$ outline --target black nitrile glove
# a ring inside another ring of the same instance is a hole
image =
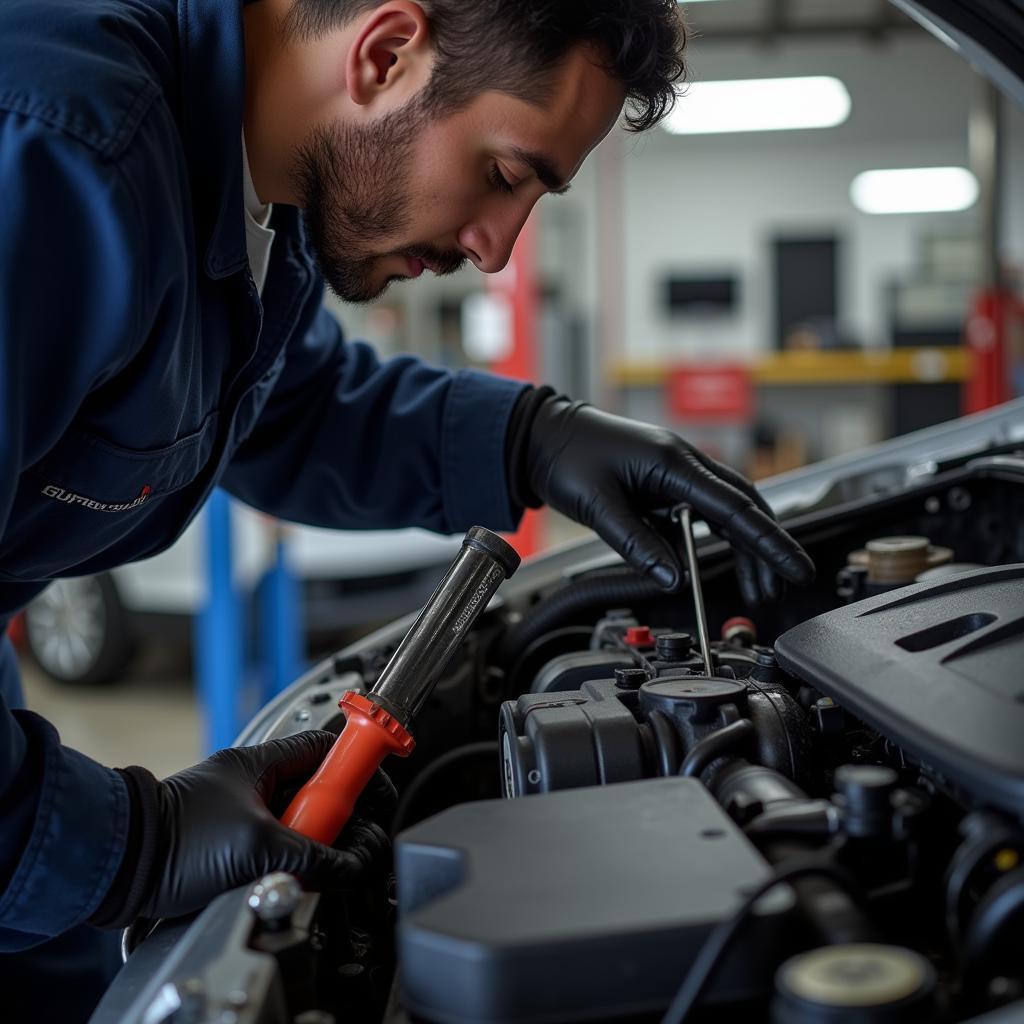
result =
[[[684,502],[717,533],[734,545],[738,577],[744,600],[753,605],[781,595],[781,578],[800,585],[812,582],[815,568],[804,549],[777,524],[769,506],[746,478],[700,452],[669,430],[605,413],[544,388],[525,392],[514,409],[506,448],[510,491],[514,503],[534,507],[544,503],[595,531],[636,570],[649,576],[668,591],[677,587],[683,578],[680,527],[674,524],[671,543],[651,525],[658,512]]]
[[[121,771],[131,795],[128,845],[116,879],[89,923],[101,927],[123,927],[138,917],[157,918],[180,916],[206,906],[216,895],[277,870],[292,873],[310,890],[350,885],[388,845],[387,835],[376,823],[354,816],[340,837],[341,850],[310,840],[280,823],[267,807],[273,800],[276,811],[284,787],[295,789],[317,769],[337,737],[326,731],[310,731],[252,746],[221,750],[201,763],[159,782],[145,769],[133,767]],[[356,805],[358,812],[373,802],[394,805],[396,791],[385,774],[379,771],[367,788],[367,802]]]

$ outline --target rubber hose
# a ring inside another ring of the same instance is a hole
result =
[[[674,776],[678,773],[681,760],[681,744],[678,733],[667,717],[658,711],[653,711],[648,716],[648,724],[651,730],[656,750],[657,774],[664,777]]]
[[[427,764],[411,781],[398,802],[392,820],[391,835],[396,835],[405,827],[412,808],[425,789],[429,787],[439,774],[454,764],[471,757],[488,756],[498,758],[498,745],[496,741],[491,740],[466,744],[448,751]]]
[[[520,620],[505,633],[497,646],[497,662],[507,668],[534,642],[546,633],[568,623],[575,615],[600,607],[609,608],[658,599],[667,599],[672,596],[652,581],[640,576],[628,567],[606,570],[570,582],[562,589],[543,599],[526,611]]]
[[[695,745],[685,758],[679,774],[686,777],[699,777],[709,764],[717,758],[734,751],[755,737],[755,729],[753,723],[746,719],[741,719],[706,736]]]
[[[986,979],[986,966],[991,968],[997,953],[1016,948],[1013,942],[1013,931],[1024,928],[1024,868],[1018,868],[1001,877],[984,896],[971,918],[963,943],[963,958],[966,966],[965,975],[970,986],[976,986]]]

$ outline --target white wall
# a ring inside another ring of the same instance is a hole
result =
[[[625,357],[644,360],[703,351],[750,353],[772,345],[771,242],[776,235],[835,233],[840,237],[840,324],[845,333],[870,346],[886,341],[885,283],[893,277],[912,274],[923,234],[936,231],[972,233],[975,213],[878,217],[859,213],[849,200],[849,184],[857,173],[870,168],[967,163],[967,116],[978,83],[965,62],[922,33],[918,36],[902,35],[882,46],[855,41],[825,45],[805,41],[771,49],[704,46],[695,51],[692,63],[696,79],[832,74],[844,80],[853,100],[853,114],[845,125],[829,130],[714,136],[669,136],[661,131],[637,145],[627,161],[626,184],[627,264]],[[669,319],[660,308],[658,283],[669,270],[684,273],[736,271],[742,284],[739,312],[724,319]]]

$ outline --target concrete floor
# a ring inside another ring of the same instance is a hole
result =
[[[153,652],[135,660],[124,679],[108,686],[86,687],[62,685],[51,680],[27,661],[21,663],[27,706],[57,726],[63,742],[110,767],[122,767],[133,764],[144,766],[161,778],[202,759],[201,719],[187,667],[167,652]]]

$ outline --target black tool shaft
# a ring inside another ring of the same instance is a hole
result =
[[[430,694],[455,651],[502,582],[516,571],[521,560],[513,548],[497,535],[481,527],[473,527],[468,532],[459,553],[383,671],[369,696],[394,715],[406,727]]]

